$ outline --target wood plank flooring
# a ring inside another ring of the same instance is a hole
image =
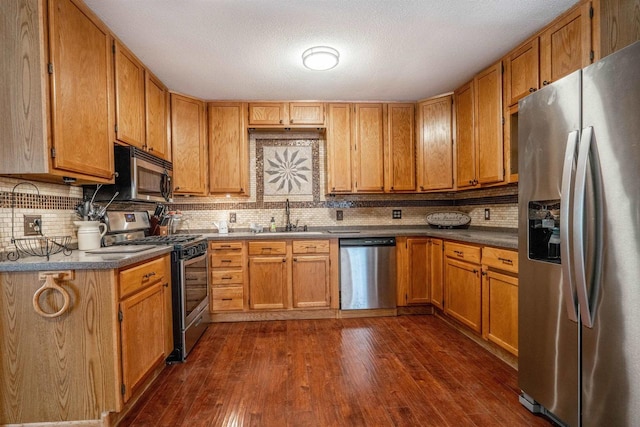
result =
[[[122,422],[122,426],[415,426],[551,426],[546,419],[532,415],[518,403],[517,372],[434,316],[401,316],[381,318],[306,320],[212,324],[185,363],[169,366],[157,380],[150,390]]]

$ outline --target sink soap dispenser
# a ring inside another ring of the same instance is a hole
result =
[[[274,217],[272,217],[270,223],[270,232],[277,232],[276,225]]]

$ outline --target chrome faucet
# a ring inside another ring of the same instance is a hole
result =
[[[290,205],[289,200],[287,197],[285,204],[285,231],[292,231],[292,225],[290,221]]]

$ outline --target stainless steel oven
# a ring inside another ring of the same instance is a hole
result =
[[[204,317],[208,304],[207,267],[207,243],[203,240],[172,251],[172,293],[174,324],[174,350],[168,359],[169,362],[184,361],[195,344],[205,331],[207,327]]]

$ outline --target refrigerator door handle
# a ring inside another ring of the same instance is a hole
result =
[[[572,260],[572,243],[570,237],[570,215],[572,211],[572,191],[576,158],[576,151],[579,135],[579,130],[574,130],[568,134],[562,175],[561,196],[560,223],[560,231],[561,245],[560,243],[562,266],[562,287],[568,318],[574,322],[578,321],[576,290],[572,267],[570,260]]]
[[[580,316],[583,325],[590,328],[594,325],[596,304],[599,290],[602,261],[602,235],[603,231],[602,216],[602,184],[600,176],[600,164],[594,137],[593,127],[586,127],[582,132],[576,169],[573,229],[573,238],[574,256],[572,260],[575,266],[575,271],[577,286],[577,294],[580,307]],[[594,194],[595,224],[595,245],[591,295],[590,296],[587,284],[586,257],[584,233],[585,229],[585,215],[588,169],[591,164],[591,173]]]

